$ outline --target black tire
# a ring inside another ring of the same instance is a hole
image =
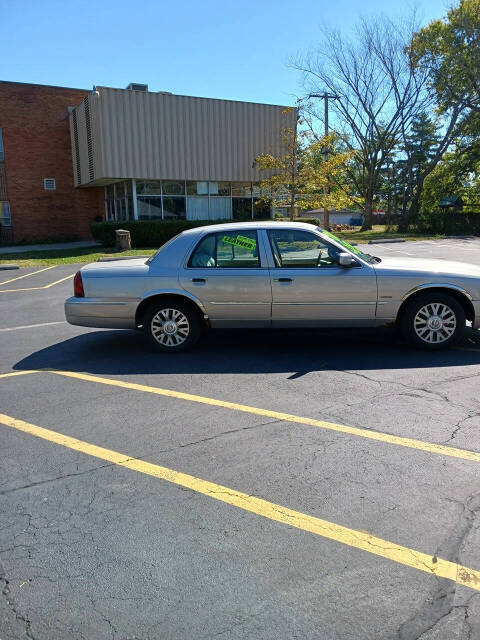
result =
[[[466,316],[463,307],[454,297],[442,292],[427,292],[414,298],[407,306],[400,320],[400,328],[404,337],[408,343],[414,346],[429,350],[437,350],[451,347],[458,343],[464,335],[466,326]]]
[[[151,346],[157,350],[169,353],[175,353],[190,350],[198,341],[202,335],[203,325],[201,315],[190,303],[176,299],[166,298],[150,305],[146,310],[143,316],[143,329]]]

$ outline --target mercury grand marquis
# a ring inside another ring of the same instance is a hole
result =
[[[65,301],[66,320],[71,324],[98,328],[142,329],[153,347],[166,352],[182,351],[193,346],[206,328],[215,328],[374,327],[396,323],[410,344],[429,349],[450,347],[461,339],[468,319],[474,328],[480,327],[480,267],[463,263],[429,259],[395,258],[382,259],[363,252],[318,227],[303,223],[271,222],[221,224],[194,228],[183,232],[166,243],[152,257],[88,264],[78,271],[74,279],[74,296]]]

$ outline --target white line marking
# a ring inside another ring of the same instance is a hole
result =
[[[66,321],[57,321],[55,322],[49,322],[29,325],[17,326],[18,327],[2,328],[1,327],[0,332],[14,331],[17,330],[33,328],[53,325],[62,324],[66,323]]]

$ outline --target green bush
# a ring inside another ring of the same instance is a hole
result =
[[[132,247],[150,247],[157,248],[161,246],[170,239],[181,232],[191,228],[224,222],[224,220],[212,221],[189,221],[185,220],[167,221],[156,221],[123,221],[113,222],[91,223],[91,229],[93,238],[104,246],[115,246],[115,231],[118,229],[124,229],[130,231],[131,237]]]
[[[321,223],[319,219],[314,217],[310,218],[304,217],[296,217],[294,221],[295,222],[299,222],[304,223],[313,224],[316,226],[321,226]],[[275,215],[275,220],[278,221],[288,222],[290,221],[290,217],[282,216],[278,214]]]
[[[431,233],[449,235],[480,235],[480,212],[455,212],[447,210],[437,210],[435,211],[421,214],[416,226],[418,231],[425,233]]]

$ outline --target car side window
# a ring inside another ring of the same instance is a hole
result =
[[[338,266],[338,256],[341,250],[335,246],[328,243],[321,238],[307,231],[297,230],[280,229],[278,230],[269,230],[268,234],[276,266],[282,268],[325,268]]]
[[[228,232],[212,233],[205,236],[194,249],[188,262],[188,267],[193,268],[208,268],[212,267],[221,268],[260,268],[260,262],[258,248],[258,240],[256,231],[244,231],[232,232],[231,230]]]

